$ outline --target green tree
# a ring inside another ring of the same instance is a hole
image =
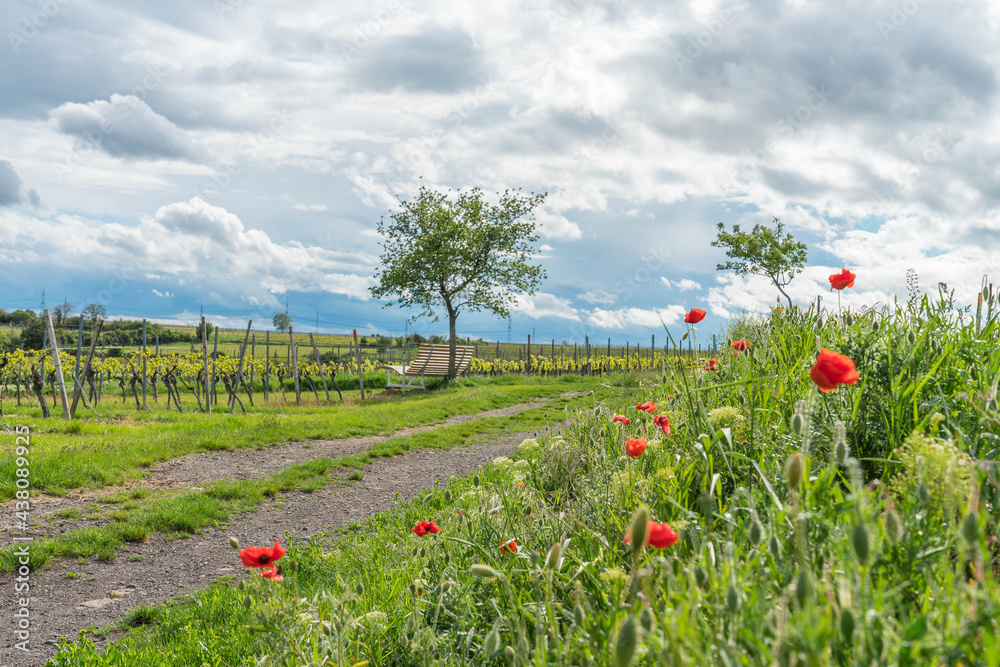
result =
[[[273,324],[277,331],[282,332],[287,332],[291,326],[294,319],[286,313],[278,313],[273,318]]]
[[[104,306],[100,304],[92,303],[83,308],[82,315],[86,317],[96,324],[98,319],[103,319],[107,317],[107,312]]]
[[[775,229],[761,224],[756,224],[751,232],[743,232],[738,225],[734,225],[731,233],[726,231],[724,223],[718,223],[718,237],[710,244],[714,247],[728,248],[726,254],[731,260],[716,266],[719,271],[728,270],[735,271],[737,275],[757,274],[768,277],[787,301],[790,308],[793,302],[783,288],[802,270],[807,258],[807,247],[805,243],[796,242],[790,233],[782,237],[784,226],[777,217],[774,217]]]
[[[424,316],[439,320],[438,309],[443,309],[448,315],[450,339],[449,378],[456,376],[456,320],[460,312],[486,310],[506,319],[517,293],[533,294],[545,276],[543,269],[529,263],[537,237],[533,210],[545,201],[546,193],[524,195],[518,190],[498,193],[499,204],[487,203],[479,187],[458,195],[454,201],[447,195],[422,187],[414,200],[401,202],[402,211],[391,215],[391,221],[380,220],[376,229],[383,238],[382,267],[375,273],[379,283],[370,289],[373,297],[390,299],[383,307],[398,306],[422,309],[411,321]]]

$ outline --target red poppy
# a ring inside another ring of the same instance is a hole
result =
[[[732,342],[731,346],[737,353],[745,351],[749,349],[751,345],[748,341],[741,339]]]
[[[517,553],[518,546],[515,540],[508,541],[510,542],[501,543],[499,549],[501,553]]]
[[[710,371],[719,371],[719,363],[715,358],[710,358],[707,363],[703,370]]]
[[[810,377],[823,393],[834,390],[839,384],[855,384],[860,377],[855,367],[853,360],[844,355],[822,348],[814,365],[810,371]]]
[[[635,405],[636,409],[647,412],[651,414],[658,409],[658,404],[651,402],[645,402]]]
[[[273,563],[281,558],[287,551],[282,548],[276,539],[272,548],[262,547],[249,547],[240,551],[240,556],[242,564],[247,567],[258,568],[262,568],[273,567]]]
[[[684,322],[690,324],[695,324],[703,320],[707,314],[704,310],[696,308],[692,308],[689,312],[685,317]]]
[[[653,421],[655,426],[657,426],[661,428],[665,436],[670,436],[670,421],[668,417],[660,415],[662,416],[656,416]]]
[[[411,530],[420,537],[422,537],[429,533],[436,533],[440,532],[440,528],[432,521],[423,520],[417,523]]]
[[[276,568],[272,567],[271,569],[263,570],[257,574],[259,575],[257,576],[267,579],[280,582],[284,580],[282,575],[278,573]]]
[[[627,440],[625,448],[627,454],[632,458],[636,458],[642,454],[648,443],[648,441],[644,438],[631,438]]]
[[[679,534],[672,531],[668,524],[649,521],[647,526],[645,542],[644,546],[651,546],[658,549],[668,548],[674,545],[679,538]],[[623,541],[628,545],[631,541],[631,535],[630,533],[625,536]]]
[[[831,285],[831,290],[835,289],[840,290],[847,288],[853,287],[856,275],[851,272],[847,269],[843,268],[841,274],[833,274],[828,277]]]
[[[620,415],[615,415],[612,420],[613,422],[617,422],[621,423],[626,426],[629,425],[630,421],[627,417]]]

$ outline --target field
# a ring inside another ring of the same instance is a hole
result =
[[[689,357],[664,358],[651,369],[610,372],[601,377],[501,377],[464,380],[427,394],[363,402],[349,391],[343,408],[257,407],[247,417],[123,409],[113,425],[93,419],[39,422],[31,470],[33,488],[57,495],[80,489],[114,489],[119,507],[83,536],[65,532],[33,544],[34,567],[58,567],[58,556],[113,558],[122,546],[154,534],[195,533],[275,497],[328,485],[330,469],[347,465],[362,471],[372,459],[417,448],[458,446],[492,434],[529,431],[570,420],[562,430],[532,438],[477,472],[431,485],[411,500],[347,527],[293,540],[279,523],[258,547],[277,539],[289,551],[280,559],[282,582],[244,574],[221,579],[184,600],[135,609],[120,621],[128,632],[104,651],[96,628],[63,646],[51,665],[528,665],[1000,665],[1000,487],[996,467],[1000,446],[998,325],[995,318],[958,315],[945,303],[926,299],[903,307],[849,314],[791,310],[733,322],[728,341],[745,341],[710,362]],[[131,497],[126,490],[153,463],[191,452],[241,450],[287,440],[395,433],[401,425],[436,424],[450,416],[516,405],[523,411],[382,441],[364,454],[292,468],[246,483],[215,482],[202,490]],[[840,358],[815,371],[822,348],[846,356],[858,370],[854,380]],[[13,479],[14,454],[5,453],[3,480]],[[231,549],[229,565],[239,566],[240,555]],[[418,530],[428,520],[439,532]]]

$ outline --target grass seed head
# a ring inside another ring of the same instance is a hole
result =
[[[548,569],[553,570],[557,568],[561,557],[561,544],[557,542],[550,548],[545,561],[545,568]]]
[[[631,548],[634,554],[643,549],[646,537],[648,524],[651,519],[650,509],[645,505],[641,503],[633,515],[631,522],[629,531],[631,536]]]
[[[788,458],[785,467],[786,481],[790,489],[797,489],[802,481],[804,470],[804,460],[801,452],[796,451]]]
[[[495,569],[488,565],[480,563],[476,563],[471,566],[469,572],[475,576],[482,578],[498,577],[499,575]]]
[[[890,507],[883,515],[883,526],[887,539],[892,546],[898,544],[902,537],[904,529],[902,521],[898,513],[895,509]]]

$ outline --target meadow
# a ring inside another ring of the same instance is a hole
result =
[[[254,569],[163,607],[137,609],[122,622],[134,630],[103,652],[86,636],[64,646],[51,665],[616,665],[1000,665],[1000,488],[996,466],[1000,445],[998,325],[987,293],[988,317],[956,312],[945,297],[846,314],[793,309],[737,320],[729,327],[730,350],[713,359],[666,359],[656,371],[616,372],[596,380],[594,404],[571,406],[572,424],[557,435],[525,440],[514,454],[344,532],[290,544],[275,525],[275,536],[287,550],[269,569]]]

